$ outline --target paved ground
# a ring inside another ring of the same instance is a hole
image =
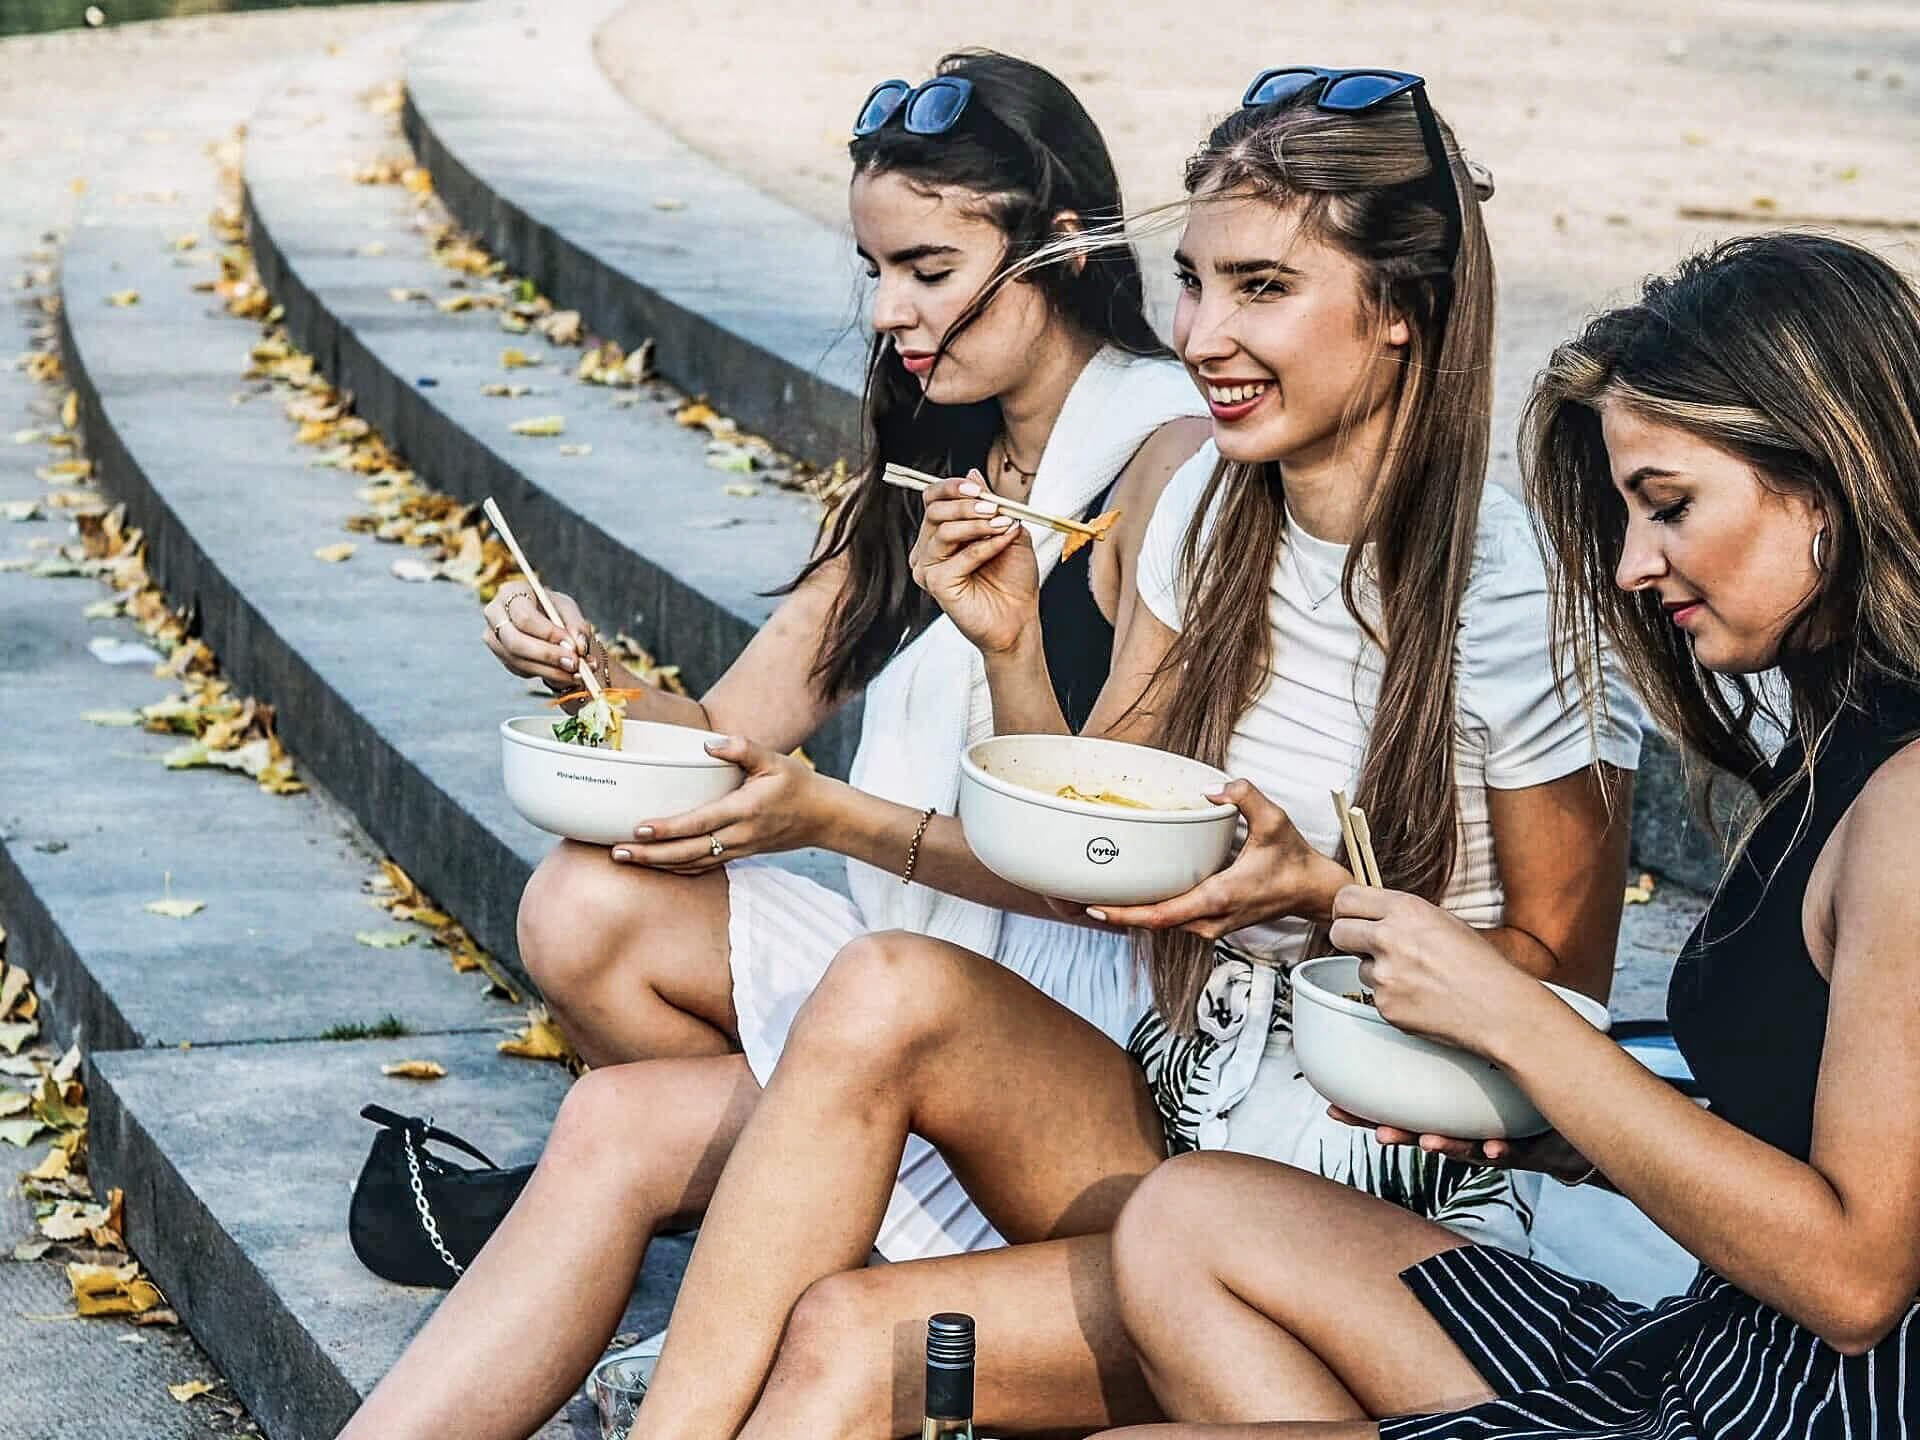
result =
[[[200,20],[0,41],[0,194],[1,356],[24,350],[29,313],[15,302],[14,277],[26,269],[45,232],[67,224],[78,184],[109,188],[115,203],[135,205],[172,182],[142,156],[189,134],[212,143],[246,119],[263,88],[289,56],[312,51],[397,17],[360,8]],[[214,1433],[203,1401],[183,1407],[167,1396],[166,1384],[217,1378],[185,1332],[130,1327],[121,1322],[51,1319],[71,1311],[64,1277],[57,1264],[0,1261],[0,1434],[25,1440],[83,1440],[110,1433],[179,1438]],[[32,1214],[11,1175],[36,1163],[44,1150],[0,1151],[0,1252],[32,1232]],[[45,403],[38,389],[9,364],[0,367],[0,433],[40,420],[27,407]],[[39,453],[5,445],[0,462],[36,463]]]
[[[1783,216],[1850,216],[1902,222],[1907,228],[1852,227],[1846,232],[1919,265],[1920,205],[1911,186],[1911,160],[1920,149],[1920,6],[1891,0],[1628,0],[1574,8],[1549,0],[1334,0],[1268,9],[1202,10],[1170,0],[1097,7],[1074,0],[973,0],[962,8],[870,0],[828,27],[813,7],[770,0],[632,0],[600,33],[601,63],[628,96],[690,144],[807,213],[844,227],[845,139],[853,110],[871,83],[890,76],[923,77],[943,51],[975,44],[1001,48],[1046,64],[1073,86],[1108,137],[1129,203],[1137,209],[1178,198],[1180,164],[1262,64],[1380,64],[1422,72],[1469,154],[1493,170],[1499,192],[1485,212],[1503,285],[1495,449],[1500,476],[1511,479],[1511,443],[1523,388],[1555,342],[1603,298],[1733,226],[1684,214],[1691,209]],[[1148,284],[1163,302],[1171,297],[1170,236],[1148,247]]]

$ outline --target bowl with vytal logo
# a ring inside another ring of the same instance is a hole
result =
[[[1183,893],[1225,865],[1236,833],[1237,809],[1208,801],[1230,778],[1217,768],[1172,753],[1127,743],[1066,735],[1005,735],[978,742],[963,754],[957,811],[969,846],[984,865],[1002,878],[1040,894],[1088,905],[1151,904]]]
[[[554,715],[509,718],[501,724],[503,779],[509,800],[523,817],[540,829],[585,843],[609,845],[633,840],[637,823],[672,817],[719,799],[745,779],[740,767],[706,753],[705,743],[723,738],[711,732],[663,723],[625,720],[621,750],[563,742],[554,737]]]

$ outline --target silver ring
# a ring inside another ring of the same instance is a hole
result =
[[[715,858],[719,858],[724,854],[726,847],[719,839],[716,832],[709,835],[711,855]]]

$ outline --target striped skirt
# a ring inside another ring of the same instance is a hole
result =
[[[1619,1300],[1604,1288],[1488,1247],[1469,1246],[1443,1253],[1404,1272],[1403,1279],[1499,1397],[1462,1412],[1389,1418],[1380,1425],[1381,1440],[1462,1440],[1466,1437],[1633,1437],[1642,1440],[1886,1440],[1920,1433],[1920,1302],[1873,1351],[1857,1357],[1843,1356],[1806,1329],[1703,1268],[1686,1293],[1649,1308]]]

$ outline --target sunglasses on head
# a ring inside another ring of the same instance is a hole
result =
[[[855,137],[864,137],[879,131],[898,114],[907,133],[924,136],[942,135],[952,130],[966,110],[974,92],[970,79],[942,74],[914,87],[900,78],[883,81],[871,90],[857,113],[853,128]]]
[[[1313,102],[1318,109],[1340,112],[1360,112],[1375,108],[1404,94],[1410,94],[1429,162],[1429,173],[1409,183],[1441,213],[1447,229],[1447,275],[1451,276],[1461,242],[1463,222],[1450,164],[1434,113],[1426,96],[1423,76],[1385,69],[1331,69],[1310,66],[1273,67],[1258,74],[1243,95],[1242,108],[1256,108],[1290,101],[1310,90],[1318,89]]]

